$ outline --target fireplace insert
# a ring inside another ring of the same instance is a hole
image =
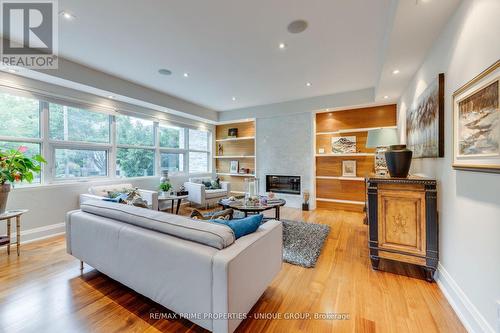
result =
[[[266,192],[282,193],[289,194],[293,194],[300,195],[301,191],[301,178],[302,177],[298,176],[266,175]]]

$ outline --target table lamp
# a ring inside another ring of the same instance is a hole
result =
[[[368,131],[368,135],[366,147],[369,148],[376,148],[375,161],[375,171],[378,176],[386,176],[388,171],[391,177],[398,178],[406,178],[410,169],[412,156],[412,151],[406,148],[406,145],[399,144],[397,129],[393,128],[381,128]]]

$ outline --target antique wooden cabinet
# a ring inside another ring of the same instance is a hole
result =
[[[420,265],[425,269],[427,281],[433,281],[433,277],[438,261],[438,229],[436,180],[431,179],[412,177],[403,179],[397,178],[367,177],[367,209],[369,229],[369,248],[372,267],[378,269],[380,258]]]

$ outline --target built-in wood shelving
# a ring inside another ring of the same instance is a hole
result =
[[[362,211],[365,205],[366,191],[365,177],[374,172],[374,149],[366,147],[367,135],[370,130],[382,128],[396,128],[397,123],[396,116],[396,105],[380,106],[338,111],[316,114],[315,150],[316,190],[316,206],[322,208]],[[340,154],[332,153],[332,138],[343,136],[356,136],[356,152]],[[356,161],[356,177],[344,177],[342,171],[343,161]],[[319,154],[320,149],[325,152]]]
[[[231,182],[231,194],[240,194],[244,193],[244,184],[245,178],[256,178],[256,132],[255,121],[245,121],[247,122],[231,123],[216,126],[216,149],[217,155],[214,156],[217,174],[222,180]],[[250,173],[231,173],[230,170],[231,161],[237,160],[240,168],[250,169]],[[228,130],[231,128],[238,128],[238,133],[237,137],[228,137]],[[222,146],[222,154],[219,155],[219,146]]]

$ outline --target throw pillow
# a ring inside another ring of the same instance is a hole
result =
[[[211,189],[212,183],[211,181],[203,181],[202,183],[205,187],[207,189]]]
[[[125,203],[126,199],[127,199],[128,195],[127,193],[118,193],[118,194],[111,197],[111,196],[107,198],[105,197],[103,197],[102,201],[106,201],[118,203]]]
[[[229,209],[222,210],[220,211],[203,214],[198,210],[194,209],[191,214],[190,218],[194,219],[203,220],[218,219],[231,220],[233,216],[233,209],[229,208]]]
[[[218,180],[213,180],[215,181],[211,181],[211,189],[221,189],[221,188],[220,184]]]
[[[257,215],[253,215],[242,219],[229,220],[215,219],[209,221],[212,222],[226,225],[230,227],[233,231],[236,239],[252,233],[256,231],[261,224],[263,219],[262,213]]]

